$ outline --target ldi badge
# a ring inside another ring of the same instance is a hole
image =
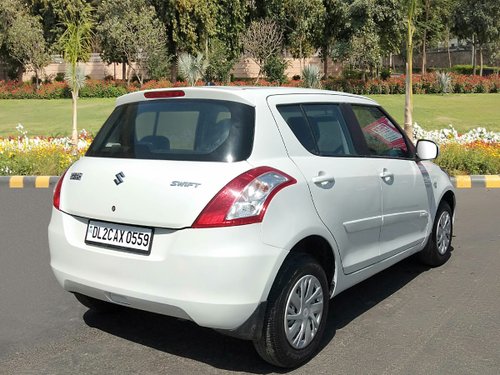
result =
[[[80,181],[82,177],[83,173],[71,173],[70,178],[70,180],[75,180]]]

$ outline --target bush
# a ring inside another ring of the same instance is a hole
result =
[[[78,150],[77,155],[73,155],[71,141],[69,137],[54,138],[40,137],[35,137],[29,138],[21,125],[18,125],[17,129],[20,133],[19,137],[0,138],[0,175],[59,175],[85,153],[92,139],[92,135],[83,130],[79,133]]]
[[[77,156],[72,154],[71,141],[69,137],[28,137],[22,125],[18,125],[19,137],[0,138],[0,175],[59,175],[72,163],[85,153],[92,140],[92,135],[84,130],[80,131]],[[432,139],[441,145],[440,157],[435,162],[451,175],[466,174],[500,174],[500,134],[487,131],[481,128],[475,129],[461,136],[451,127],[437,131],[425,131],[415,123],[414,130],[415,139]],[[164,85],[171,83],[167,81],[149,81],[153,85]]]
[[[482,142],[478,142],[466,145],[462,145],[455,143],[448,144],[441,147],[441,151],[440,155],[436,161],[437,164],[451,175],[472,175],[495,174],[500,174],[500,144],[490,144]]]
[[[472,75],[473,73],[473,66],[471,65],[455,65],[449,70],[452,72],[457,74],[466,75]],[[500,67],[495,67],[483,66],[483,75],[486,76],[494,74],[499,74],[500,70]],[[476,67],[476,71],[479,72],[480,67],[478,64]]]
[[[65,73],[61,72],[57,73],[54,79],[54,81],[59,82],[64,82]]]
[[[276,82],[281,84],[287,81],[285,74],[284,74],[288,64],[282,56],[274,55],[269,58],[265,63],[262,69],[267,79],[271,82]]]
[[[382,68],[380,75],[381,79],[385,81],[391,77],[391,69],[389,68],[384,68],[383,70]]]
[[[126,94],[128,91],[126,85],[121,84],[117,83],[115,84],[108,81],[94,80],[87,80],[85,86],[81,88],[79,93],[80,97],[85,98],[108,98],[117,97]]]
[[[321,89],[321,73],[319,67],[316,65],[308,65],[303,68],[302,72],[303,80],[303,86],[309,88]]]
[[[217,39],[214,39],[211,43],[210,51],[208,57],[209,64],[206,71],[205,76],[206,82],[219,82],[226,84],[231,81],[230,72],[236,62],[236,58],[231,55],[231,51],[228,45]]]
[[[323,87],[328,90],[339,91],[363,95],[372,94],[405,94],[405,75],[400,75],[382,79],[373,79],[366,81],[359,79],[340,77],[329,78],[321,81]],[[187,86],[186,82],[180,80],[174,84],[164,79],[159,80],[151,80],[141,87],[137,82],[133,82],[129,85],[122,81],[104,80],[88,80],[86,85],[80,92],[81,97],[93,98],[116,97],[126,93],[142,89]],[[65,82],[55,82],[44,84],[37,90],[35,86],[27,82],[21,83],[14,81],[0,81],[0,99],[44,99],[71,98],[70,92]],[[447,73],[451,80],[451,91],[458,93],[500,93],[500,76],[494,75],[486,77],[461,75],[453,73]],[[280,58],[269,60],[264,69],[268,80],[259,80],[256,84],[254,78],[237,78],[228,84],[236,86],[248,85],[267,86],[274,85],[299,86],[302,82],[297,80],[287,82],[284,73],[287,63]],[[419,94],[442,93],[443,88],[436,74],[427,74],[425,75],[414,75],[413,92]],[[202,85],[204,82],[198,81],[197,85]]]

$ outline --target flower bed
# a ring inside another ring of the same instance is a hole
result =
[[[365,81],[356,79],[334,78],[322,81],[322,86],[326,89],[364,95],[375,94],[405,94],[405,75],[395,77],[391,77],[386,80],[376,79]],[[80,97],[95,98],[116,97],[124,94],[142,89],[148,89],[172,87],[185,87],[187,83],[179,81],[174,83],[167,80],[153,80],[146,82],[141,88],[135,81],[129,85],[121,81],[105,80],[87,80],[85,85],[80,92]],[[43,99],[70,98],[71,94],[65,82],[44,83],[37,91],[31,83],[19,83],[12,81],[0,81],[0,99]],[[456,93],[500,93],[500,76],[492,75],[486,77],[462,75],[450,73],[452,91]],[[413,92],[419,94],[429,94],[443,92],[435,74],[427,74],[425,75],[413,75]],[[278,82],[271,82],[261,79],[257,83],[253,80],[235,81],[228,84],[232,86],[280,86]],[[291,80],[281,86],[296,87],[303,85],[301,80]],[[197,85],[205,85],[201,81]]]
[[[84,154],[89,146],[93,138],[92,135],[84,130],[80,131],[76,154],[74,154],[70,137],[29,137],[27,132],[20,123],[17,128],[20,135],[15,137],[0,138],[0,175],[60,175],[70,165]]]
[[[18,125],[17,129],[19,133],[17,137],[0,138],[0,175],[59,175],[70,165],[84,154],[92,141],[93,136],[85,130],[80,131],[76,155],[74,155],[70,137],[29,137],[27,132],[22,125]],[[414,124],[414,134],[416,139],[431,139],[440,145],[440,155],[435,162],[451,175],[468,174],[500,174],[500,133],[489,132],[482,128],[478,128],[461,135],[451,126],[437,131],[426,131],[416,124]]]
[[[340,78],[334,78],[323,82],[323,88],[331,90],[348,92],[361,95],[380,94],[405,94],[405,75],[395,77],[391,77],[386,80],[374,79],[366,81],[360,80]],[[487,77],[473,76],[450,73],[452,91],[456,93],[496,93],[500,92],[500,77],[496,75],[492,75]],[[435,74],[427,74],[423,75],[413,75],[413,93],[418,94],[429,94],[442,93],[442,89]]]

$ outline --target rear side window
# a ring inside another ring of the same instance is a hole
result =
[[[167,99],[126,104],[116,108],[101,129],[87,152],[86,156],[102,157],[171,160],[232,162],[245,160],[250,156],[253,144],[255,115],[253,107],[239,103],[219,100],[177,99]]]
[[[409,157],[408,147],[404,137],[400,130],[391,122],[379,108],[370,106],[352,105],[353,111],[360,125],[371,155],[379,156],[400,157]]]
[[[301,144],[312,154],[323,156],[342,156],[355,154],[353,145],[345,122],[338,104],[295,104],[293,105],[284,105],[276,106],[279,112]]]

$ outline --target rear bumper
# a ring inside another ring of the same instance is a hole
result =
[[[280,266],[287,254],[285,250],[263,244],[261,240],[261,228],[259,224],[225,228],[171,230],[156,228],[151,254],[147,256],[133,254],[85,244],[84,239],[88,219],[74,217],[53,209],[49,230],[49,241],[52,269],[58,281],[67,291],[76,292],[96,298],[144,310],[191,320],[202,326],[236,332],[258,314],[254,314],[261,303],[265,301]]]

